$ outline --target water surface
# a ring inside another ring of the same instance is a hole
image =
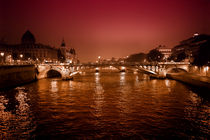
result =
[[[183,84],[172,80],[165,80],[149,79],[147,75],[142,74],[124,73],[91,73],[76,76],[73,81],[63,81],[60,79],[43,79],[36,82],[12,89],[8,91],[0,92],[0,139],[38,139],[42,138],[57,139],[100,139],[104,138],[123,139],[129,138],[140,139],[162,138],[201,139],[208,139],[210,122],[209,119],[210,108],[209,100],[190,88]]]

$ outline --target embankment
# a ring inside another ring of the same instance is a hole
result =
[[[31,82],[35,80],[36,80],[36,69],[34,65],[6,65],[4,66],[0,66],[0,90],[9,88],[13,87],[27,83]]]
[[[210,89],[210,77],[197,75],[198,74],[186,73],[171,73],[166,75],[167,77],[168,78],[176,80],[190,85],[198,87]]]

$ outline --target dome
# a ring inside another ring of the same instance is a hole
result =
[[[35,38],[33,34],[28,30],[23,34],[23,35],[21,39],[22,44],[34,44],[35,42]]]

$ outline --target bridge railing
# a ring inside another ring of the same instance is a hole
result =
[[[175,65],[173,64],[178,65],[189,65],[191,63],[189,62],[158,62],[159,65],[172,65],[170,64]]]

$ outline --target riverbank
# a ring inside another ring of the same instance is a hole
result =
[[[36,80],[36,69],[34,65],[2,65],[4,66],[0,66],[0,90],[8,89],[9,88],[16,87],[16,86],[24,84],[29,83]]]
[[[201,76],[197,74],[189,73],[170,73],[166,75],[167,78],[176,80],[190,85],[198,87],[205,88],[209,90],[210,90],[210,77],[205,76]]]

